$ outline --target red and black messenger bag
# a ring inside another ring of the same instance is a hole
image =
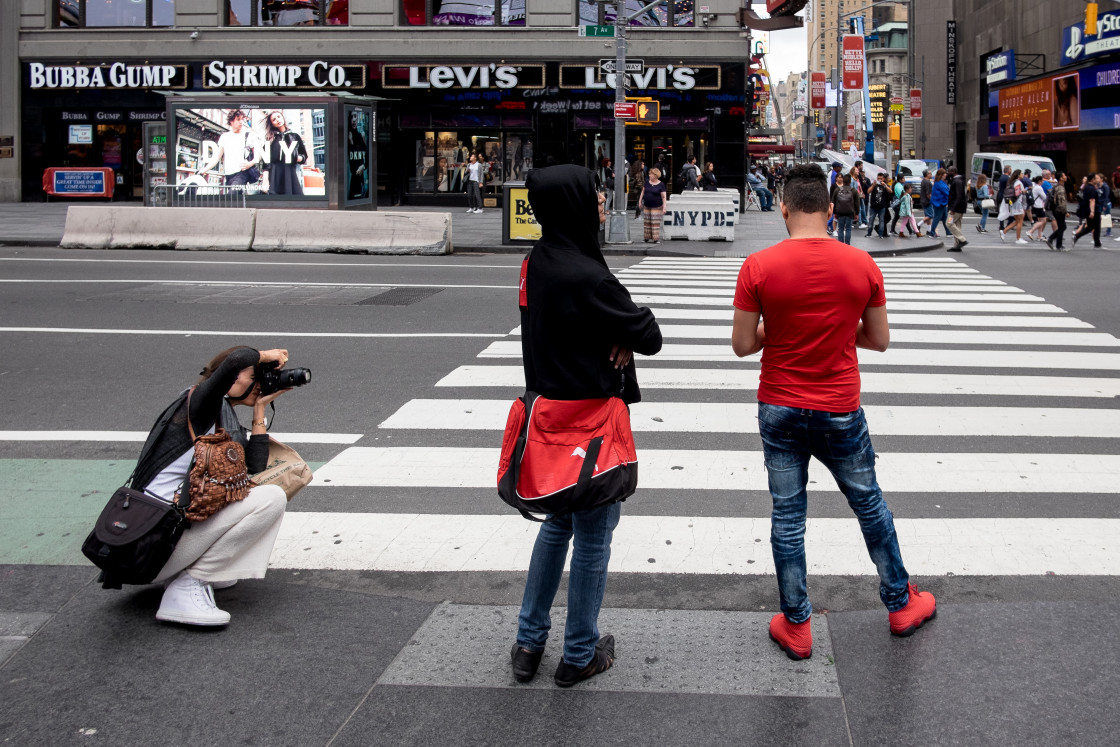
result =
[[[576,400],[552,400],[529,391],[512,403],[504,434],[497,476],[498,496],[529,520],[544,521],[532,514],[557,515],[592,509],[624,500],[636,491],[638,464],[627,405],[618,397]]]

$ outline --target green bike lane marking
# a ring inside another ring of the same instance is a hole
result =
[[[0,459],[0,552],[0,564],[61,565],[88,565],[89,561],[81,554],[81,545],[109,499],[130,475],[135,464],[133,460],[11,459]],[[308,462],[314,472],[324,463]]]

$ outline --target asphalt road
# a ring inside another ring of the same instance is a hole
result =
[[[758,363],[725,359],[735,259],[611,258],[610,264],[667,328],[664,355],[638,362],[645,401],[633,411],[644,482],[622,511],[603,617],[621,640],[618,668],[574,693],[549,692],[555,644],[533,689],[514,687],[505,661],[534,530],[498,500],[490,483],[505,410],[517,393],[517,255],[401,258],[0,249],[0,510],[0,663],[0,728],[24,744],[68,743],[90,730],[118,741],[315,743],[510,743],[523,740],[688,743],[757,739],[812,744],[987,742],[1108,744],[1115,729],[1117,626],[1109,613],[1120,584],[1117,417],[1120,374],[1119,244],[1059,254],[974,233],[973,239],[963,254],[932,253],[884,260],[894,341],[885,358],[864,357],[864,398],[883,482],[915,583],[939,595],[940,618],[907,642],[889,639],[873,573],[843,498],[823,479],[811,487],[809,553],[817,651],[808,665],[792,665],[765,638],[765,622],[778,604],[767,540],[769,508],[749,380]],[[127,475],[151,420],[215,352],[235,344],[289,348],[292,364],[313,369],[312,383],[281,398],[274,424],[316,468],[316,481],[292,502],[268,579],[241,584],[218,599],[235,616],[229,630],[207,636],[155,623],[158,590],[101,591],[76,548],[109,494]],[[150,715],[125,719],[100,683],[110,671],[113,692],[161,687],[168,677],[211,688],[201,699],[211,719],[200,726],[185,701],[168,724]],[[884,714],[904,712],[905,734]]]

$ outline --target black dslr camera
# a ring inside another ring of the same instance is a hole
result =
[[[278,369],[278,362],[260,363],[257,368],[256,382],[260,385],[260,395],[267,395],[283,389],[298,387],[308,384],[311,379],[311,371],[307,368]]]

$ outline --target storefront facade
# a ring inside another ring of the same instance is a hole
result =
[[[18,152],[21,199],[42,199],[42,172],[51,167],[108,167],[116,173],[116,200],[143,198],[143,123],[166,120],[168,95],[219,94],[230,98],[230,107],[253,94],[345,93],[377,99],[377,114],[367,133],[374,147],[379,204],[441,204],[459,199],[465,191],[465,164],[471,153],[481,155],[488,166],[487,197],[499,198],[504,182],[523,179],[529,169],[553,163],[576,163],[599,169],[614,153],[613,78],[599,71],[599,58],[613,56],[613,41],[578,36],[578,23],[599,7],[576,1],[536,12],[533,5],[509,24],[447,26],[417,25],[402,0],[349,0],[347,15],[324,15],[308,28],[234,28],[229,19],[257,18],[270,4],[175,0],[173,25],[139,29],[63,28],[54,12],[59,0],[42,0],[43,13],[19,16],[18,94],[21,111]],[[739,186],[743,182],[745,42],[734,17],[737,1],[713,5],[705,28],[678,10],[669,19],[678,28],[637,26],[629,34],[629,55],[644,62],[627,95],[657,99],[662,119],[654,125],[627,127],[626,156],[666,164],[672,178],[690,154],[714,164],[722,185]]]

